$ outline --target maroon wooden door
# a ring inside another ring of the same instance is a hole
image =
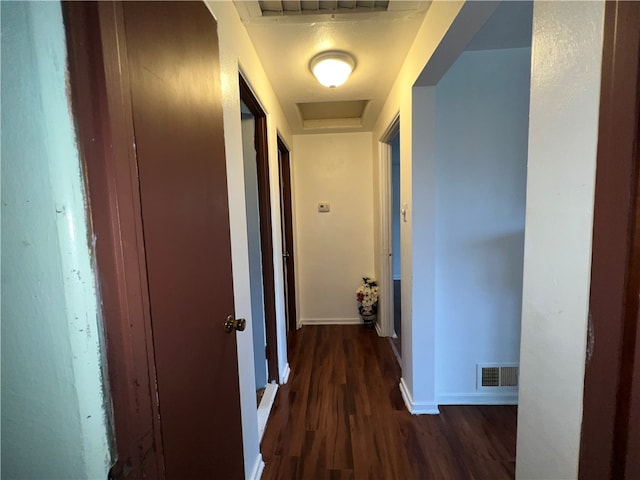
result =
[[[223,325],[227,316],[234,313],[224,142],[216,22],[202,2],[124,2],[124,17],[143,227],[165,470],[167,479],[244,478],[236,344],[235,333],[227,334]]]
[[[288,149],[282,140],[278,137],[278,152],[280,191],[281,213],[283,269],[285,300],[285,306],[287,330],[289,332],[297,330],[296,294],[295,291],[295,264],[293,234],[293,228],[292,221],[293,217],[291,195],[291,179],[290,156]]]
[[[640,346],[640,42],[640,3],[624,1],[606,2],[600,107],[591,274],[590,311],[585,378],[579,473],[580,480],[640,479]]]

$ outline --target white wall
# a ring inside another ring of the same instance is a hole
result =
[[[296,211],[297,263],[299,314],[301,324],[359,323],[355,292],[365,275],[372,275],[374,271],[373,242],[373,214],[372,145],[370,133],[294,135],[295,166],[293,182],[298,193],[295,200]],[[329,202],[331,211],[327,213],[318,213],[319,202]]]
[[[425,368],[425,362],[432,366],[433,362],[435,327],[433,308],[426,304],[433,298],[434,280],[429,278],[426,271],[433,262],[425,248],[436,243],[428,231],[421,228],[414,233],[414,210],[431,208],[435,200],[430,198],[428,186],[412,180],[414,174],[426,175],[435,164],[435,151],[431,151],[432,133],[420,129],[414,132],[413,124],[416,105],[423,122],[435,122],[435,97],[428,82],[422,87],[413,88],[425,68],[431,67],[432,74],[429,78],[438,78],[437,71],[442,75],[496,7],[494,2],[447,1],[432,3],[420,28],[376,123],[372,138],[374,157],[374,184],[379,185],[381,162],[378,145],[399,112],[400,121],[401,179],[401,205],[407,205],[407,221],[401,223],[402,331],[402,392],[408,407],[414,413],[436,412],[433,368]],[[374,192],[374,246],[376,275],[379,275],[388,259],[388,249],[381,224],[381,211],[384,207],[377,188]],[[421,245],[419,256],[414,258],[413,243]],[[415,277],[413,265],[423,265]]]
[[[402,368],[401,390],[407,406],[412,413],[438,413],[435,397],[435,279],[436,236],[434,219],[436,214],[436,111],[434,87],[414,87],[412,91],[411,116],[411,150],[414,156],[405,164],[401,162],[401,202],[410,205],[406,220],[401,223],[402,251],[402,337]],[[411,199],[408,203],[405,198]]]
[[[436,218],[432,219],[436,224],[436,353],[435,357],[437,403],[444,404],[515,402],[518,396],[512,390],[476,390],[476,365],[480,363],[517,363],[519,359],[524,237],[527,146],[531,48],[463,52],[436,86]]]
[[[602,43],[603,2],[593,2],[535,2],[534,17],[529,139],[523,298],[521,329],[519,409],[517,455],[517,477],[521,479],[576,479],[578,461],[589,270],[599,80]],[[376,146],[399,111],[401,120],[402,202],[413,206],[410,164],[414,157],[412,97],[418,89],[410,90],[417,77],[416,70],[427,64],[437,45],[446,42],[445,35],[458,15],[464,13],[457,2],[434,2],[431,7],[377,122],[374,134],[374,179],[378,178],[379,166]],[[421,367],[404,345],[429,348],[429,337],[420,337],[405,328],[405,318],[415,315],[408,282],[415,281],[405,267],[405,257],[411,256],[412,210],[402,231],[403,263],[403,378],[410,394],[414,393],[413,369]],[[376,271],[387,259],[376,227]],[[429,398],[409,398],[409,409],[419,410]],[[424,318],[415,316],[414,321],[424,322]],[[429,106],[428,97],[420,102]]]
[[[603,26],[604,1],[588,2],[535,2],[534,8],[526,221],[521,352],[521,381],[519,399],[516,475],[520,479],[571,479],[577,477],[582,411],[587,316],[590,279],[591,248]]]
[[[428,81],[416,87],[416,82],[424,76],[435,82],[443,75],[496,6],[493,2],[433,2],[428,11],[376,124],[374,138],[377,143],[400,112],[401,186],[401,205],[406,207],[406,218],[401,223],[401,256],[402,376],[400,387],[407,408],[413,413],[438,413],[435,395],[435,237],[434,222],[428,221],[435,216],[435,171],[436,163],[435,140],[435,89]],[[374,217],[377,223],[375,231],[376,272],[380,271],[386,259],[386,247],[381,239],[380,216],[379,209]],[[374,158],[374,179],[378,182],[381,158]],[[376,206],[382,205],[377,191]]]
[[[394,119],[400,114],[400,146],[402,162],[406,166],[400,177],[408,177],[409,173],[408,168],[412,157],[411,146],[411,90],[417,78],[458,14],[464,2],[452,2],[434,2],[430,7],[394,83],[375,125],[372,136],[373,164],[374,185],[378,185],[381,171],[379,148],[379,143],[385,136]],[[375,263],[376,275],[380,275],[382,265],[388,263],[388,248],[383,243],[383,237],[387,234],[381,232],[380,220],[381,216],[380,212],[384,207],[386,200],[380,198],[380,190],[374,189],[374,249],[376,256]],[[410,197],[406,191],[401,195],[401,202],[409,204]]]
[[[66,48],[60,3],[2,2],[2,306],[2,477],[11,479],[106,478],[110,464],[108,416],[102,376],[101,332],[98,320],[97,296],[89,242],[82,174],[65,85]]]
[[[245,332],[237,334],[239,372],[245,468],[246,478],[255,478],[260,474],[263,464],[259,449],[256,401],[251,309],[244,174],[241,119],[238,74],[242,71],[267,115],[270,182],[273,236],[278,354],[278,366],[281,383],[288,378],[289,370],[287,359],[283,280],[282,275],[280,201],[279,197],[277,136],[278,132],[288,146],[292,145],[290,130],[273,91],[246,31],[232,2],[206,1],[207,5],[218,23],[224,125],[227,168],[235,309],[237,317],[248,319],[248,326]]]

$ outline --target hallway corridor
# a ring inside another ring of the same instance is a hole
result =
[[[514,478],[517,406],[443,406],[440,415],[411,416],[406,409],[399,390],[400,370],[387,339],[378,337],[375,331],[351,326],[306,326],[289,336],[289,356],[292,373],[288,383],[280,387],[262,443],[262,453],[266,466],[262,476],[263,480],[372,478],[381,479],[460,479],[497,480]]]

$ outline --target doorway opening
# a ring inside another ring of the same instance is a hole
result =
[[[412,88],[410,120],[401,125],[397,115],[380,139],[380,245],[379,257],[381,288],[382,334],[392,337],[397,334],[403,370],[412,372],[411,378],[402,377],[400,390],[411,413],[438,413],[438,405],[484,405],[517,404],[524,231],[532,11],[532,2],[504,2],[482,12],[485,18],[464,44],[451,44],[446,62],[428,64]],[[393,214],[399,215],[403,244],[400,295],[404,318],[396,327],[393,313],[394,275]],[[411,133],[411,141],[400,132],[401,156],[402,194],[397,206],[393,206],[393,140],[398,130]],[[480,6],[474,3],[464,14],[477,19]],[[482,377],[497,372],[496,386]],[[514,35],[511,25],[520,25]]]
[[[274,273],[271,212],[269,178],[266,114],[244,78],[240,75],[240,97],[246,208],[250,282],[251,309],[256,389],[256,406],[258,410],[258,422],[260,438],[262,436],[277,389],[278,373]]]
[[[428,139],[412,151],[418,165],[412,165],[413,197],[413,232],[425,232],[432,240],[429,272],[433,281],[429,303],[434,319],[433,334],[434,395],[437,406],[470,404],[509,405],[518,403],[521,317],[528,146],[531,49],[531,31],[533,8],[532,2],[503,2],[495,9],[442,76],[432,83],[427,82],[414,86],[414,117],[422,120],[413,126],[414,131],[432,131]],[[419,278],[427,270],[414,264],[413,278]],[[420,217],[418,204],[426,205],[425,197],[431,202]],[[520,25],[516,35],[504,27],[514,24]],[[415,187],[417,178],[424,187],[421,192]],[[421,156],[431,158],[430,162],[421,163]],[[413,284],[414,294],[421,288]]]
[[[387,130],[381,141],[382,152],[381,157],[381,192],[382,210],[386,215],[387,221],[382,224],[382,236],[386,258],[383,263],[387,267],[382,269],[381,293],[385,303],[383,314],[386,318],[382,320],[382,332],[391,338],[391,345],[395,355],[400,364],[402,351],[401,344],[402,321],[401,306],[401,246],[400,237],[402,213],[400,195],[400,122],[399,114],[393,121]]]
[[[281,224],[282,234],[282,247],[283,265],[285,321],[287,333],[296,331],[298,327],[296,301],[295,276],[295,265],[293,231],[293,223],[291,179],[290,151],[279,135],[277,139],[278,147],[279,181],[280,191]]]
[[[413,202],[421,202],[421,194],[431,200],[431,208],[420,218],[414,205],[413,231],[430,228],[432,241],[430,272],[433,279],[434,350],[435,398],[438,405],[483,404],[517,404],[518,397],[527,168],[528,148],[532,2],[504,2],[499,5],[436,84],[415,86],[418,110],[430,120],[414,125],[414,135],[429,128],[433,131],[430,143],[412,153],[418,158],[427,150],[433,160],[424,171],[416,170],[422,179],[434,178],[433,191],[414,192]],[[517,35],[505,28],[515,23],[520,24]],[[425,271],[415,267],[412,273],[416,279]]]
[[[390,144],[391,150],[391,182],[390,186],[391,196],[391,230],[390,235],[391,239],[392,265],[391,271],[392,275],[393,295],[393,332],[392,341],[398,358],[401,358],[402,351],[401,346],[402,317],[401,314],[401,256],[400,239],[401,217],[400,192],[400,131],[398,122],[397,131],[391,140]]]
[[[245,188],[245,197],[247,220],[247,234],[248,240],[251,304],[251,315],[253,326],[254,364],[257,398],[258,405],[268,382],[268,368],[266,352],[266,343],[263,275],[261,255],[260,223],[258,199],[258,184],[256,164],[255,133],[255,118],[244,102],[241,102],[241,116]]]

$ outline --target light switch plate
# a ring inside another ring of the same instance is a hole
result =
[[[320,202],[322,203],[318,203],[318,212],[325,213],[330,212],[330,204],[326,202]]]

